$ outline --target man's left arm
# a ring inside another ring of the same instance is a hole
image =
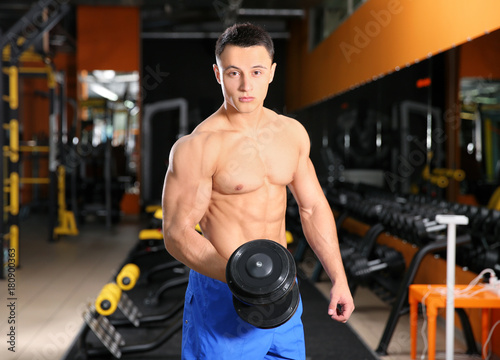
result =
[[[347,281],[340,253],[336,227],[332,211],[320,185],[313,165],[309,157],[309,140],[306,133],[304,138],[301,142],[301,149],[299,161],[295,177],[289,187],[298,204],[304,234],[309,244],[315,253],[332,282],[332,288],[330,292],[330,302],[327,313],[334,319],[341,322],[346,322],[355,308]]]

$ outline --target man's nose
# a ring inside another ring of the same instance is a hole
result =
[[[240,91],[247,92],[251,90],[252,90],[252,85],[251,80],[250,78],[246,76],[242,76],[241,78],[240,87]]]

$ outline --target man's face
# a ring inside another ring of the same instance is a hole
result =
[[[224,98],[227,106],[231,106],[239,112],[244,113],[250,113],[263,105],[264,100],[267,94],[269,83],[273,80],[276,64],[272,64],[272,59],[264,46],[240,47],[228,45],[217,59],[217,64],[213,67],[217,80],[221,85]]]

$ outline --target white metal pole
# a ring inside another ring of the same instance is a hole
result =
[[[454,310],[455,267],[456,261],[456,225],[464,225],[468,224],[468,218],[461,215],[436,215],[436,222],[443,224],[448,224],[447,235],[447,280],[446,287],[447,291],[446,300],[446,360],[453,360],[454,356],[454,319],[455,315]]]
[[[447,231],[447,283],[446,318],[446,360],[453,360],[454,350],[454,298],[455,272],[456,254],[456,225],[453,223],[449,223]]]

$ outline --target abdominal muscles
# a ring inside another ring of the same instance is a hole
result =
[[[204,236],[208,238],[223,257],[228,258],[238,246],[251,240],[260,239],[268,239],[277,241],[286,246],[285,233],[286,187],[266,183],[253,191],[228,194],[222,194],[214,190],[208,210],[200,223]],[[239,190],[244,191],[246,187],[242,184],[235,187],[242,186]]]

